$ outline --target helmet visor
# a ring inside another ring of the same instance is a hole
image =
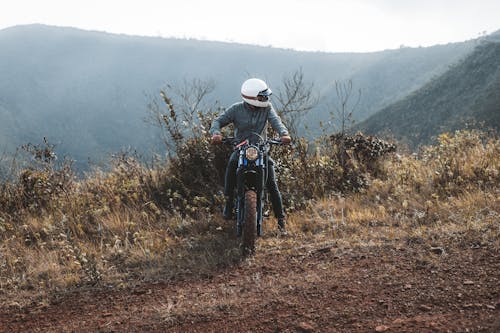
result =
[[[268,97],[272,95],[272,93],[271,89],[268,88],[264,90],[259,92],[258,95],[259,96],[266,96]]]
[[[267,102],[272,93],[270,90],[271,89],[266,89],[265,91],[259,92],[257,96],[255,97],[242,94],[243,97],[252,100],[256,100],[262,102]]]
[[[258,93],[257,97],[256,97],[258,101],[264,102],[269,100],[269,98],[272,94],[271,88],[270,90],[269,88],[267,89],[262,91]]]

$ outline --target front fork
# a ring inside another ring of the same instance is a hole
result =
[[[248,190],[255,190],[257,194],[257,201],[256,205],[257,213],[257,235],[262,237],[263,231],[263,211],[264,179],[262,171],[260,172],[247,172],[242,168],[237,168],[237,201],[236,205],[237,227],[237,236],[240,237],[242,233],[245,216],[245,192]]]

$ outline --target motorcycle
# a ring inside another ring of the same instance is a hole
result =
[[[255,244],[257,236],[262,236],[265,196],[265,186],[267,182],[268,172],[268,157],[271,145],[281,145],[281,139],[264,139],[258,134],[259,140],[257,143],[252,143],[247,139],[239,143],[234,143],[234,138],[225,138],[222,143],[233,145],[234,149],[238,151],[238,162],[236,172],[236,186],[237,190],[236,203],[236,224],[237,236],[241,238],[242,251],[245,256],[255,252]]]

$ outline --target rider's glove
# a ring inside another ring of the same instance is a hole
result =
[[[213,134],[211,140],[211,144],[215,145],[223,143],[222,142],[222,135],[218,134]]]
[[[280,139],[282,143],[283,144],[290,144],[291,142],[291,137],[288,135],[283,135],[283,137],[282,135]]]

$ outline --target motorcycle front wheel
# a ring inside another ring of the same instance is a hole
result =
[[[255,246],[257,230],[257,196],[256,192],[252,190],[245,191],[244,214],[244,221],[242,233],[242,251],[244,256],[249,255],[255,252]]]

